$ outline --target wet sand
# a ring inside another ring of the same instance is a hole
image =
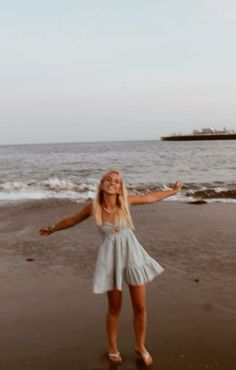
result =
[[[78,211],[82,205],[66,201],[47,200],[0,206],[0,325],[1,329],[0,342],[0,370],[18,370],[25,369],[34,370],[115,369],[106,359],[107,348],[104,321],[106,309],[106,295],[94,295],[91,291],[91,285],[97,250],[100,240],[92,219],[87,220],[73,228],[56,233],[48,237],[43,237],[38,234],[38,229],[42,226],[50,224]],[[132,212],[136,229],[136,236],[150,254],[165,268],[165,272],[147,286],[148,323],[147,346],[153,355],[154,361],[153,369],[168,370],[202,369],[233,370],[236,365],[236,352],[235,243],[236,238],[235,217],[236,205],[219,203],[196,205],[173,202],[162,202],[156,204],[132,207]],[[125,360],[119,369],[145,369],[134,353],[134,339],[132,325],[132,312],[127,287],[124,287],[124,297],[120,323],[119,348]]]

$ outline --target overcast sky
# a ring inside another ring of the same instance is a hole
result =
[[[157,139],[162,135],[177,132],[190,132],[195,128],[210,127],[218,128],[227,127],[236,130],[236,2],[232,0],[124,0],[117,1],[107,0],[39,0],[9,0],[1,2],[0,23],[0,144],[118,140]]]

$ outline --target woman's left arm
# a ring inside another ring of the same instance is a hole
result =
[[[158,191],[154,192],[144,195],[129,195],[128,198],[128,202],[130,205],[139,204],[153,203],[159,201],[160,201],[175,194],[180,191],[180,190],[183,185],[181,182],[177,181],[174,185],[172,189],[168,190]]]

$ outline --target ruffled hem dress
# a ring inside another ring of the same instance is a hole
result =
[[[102,235],[102,243],[99,248],[97,258],[93,283],[93,293],[104,293],[110,290],[115,289],[122,290],[123,281],[130,285],[141,285],[149,282],[164,271],[163,267],[149,255],[138,241],[135,236],[132,229],[126,225],[121,226],[103,221],[101,225],[97,225],[99,233]]]

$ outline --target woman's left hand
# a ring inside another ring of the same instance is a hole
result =
[[[178,181],[174,184],[173,189],[175,192],[176,193],[180,191],[183,185],[181,182]]]

